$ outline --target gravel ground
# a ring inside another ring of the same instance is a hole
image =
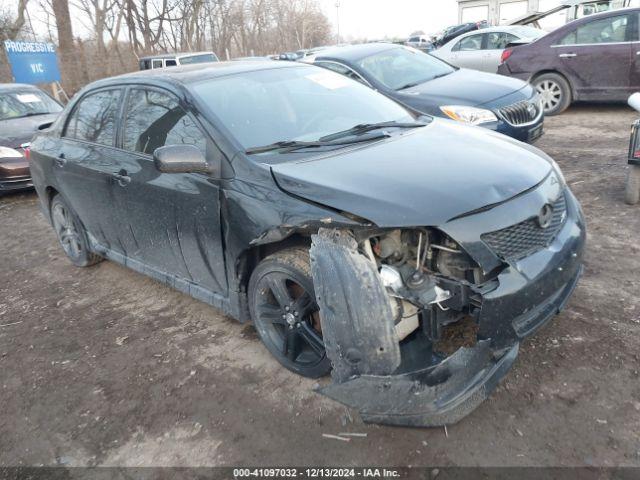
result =
[[[459,424],[445,429],[406,429],[364,425],[353,412],[312,392],[313,383],[283,370],[265,351],[251,326],[239,325],[210,307],[108,261],[88,269],[77,269],[67,262],[39,211],[34,193],[0,197],[0,465],[37,465],[200,466],[244,464],[257,465],[362,465],[367,464],[465,466],[640,466],[640,301],[637,294],[640,288],[640,209],[623,204],[629,126],[636,115],[623,106],[575,106],[563,116],[547,119],[546,134],[537,145],[558,160],[588,219],[589,239],[585,276],[565,312],[523,345],[514,369],[487,402]],[[369,435],[347,443],[322,437],[322,433],[365,432]]]

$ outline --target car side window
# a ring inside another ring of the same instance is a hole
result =
[[[350,68],[344,65],[332,62],[324,62],[320,61],[315,63],[317,65],[348,77],[361,83],[366,84],[362,77]]]
[[[123,148],[132,151],[152,155],[157,148],[167,145],[196,145],[205,155],[207,143],[205,136],[195,122],[179,104],[177,98],[172,95],[153,90],[138,88],[132,88],[129,92],[124,122],[124,131]]]
[[[163,66],[163,62],[160,58],[160,60],[153,60],[152,63],[152,68],[154,69],[158,68],[162,68]]]
[[[122,89],[112,89],[108,90],[102,90],[95,93],[91,93],[85,96],[74,109],[66,126],[64,136],[93,143],[109,146],[113,146],[115,137],[115,130],[117,111],[119,107],[120,98],[122,93]]]
[[[486,50],[502,50],[506,48],[508,44],[518,40],[517,36],[504,32],[492,32],[487,34],[487,43]]]
[[[474,51],[482,49],[482,40],[483,34],[476,34],[478,35],[473,35],[466,37],[459,41],[457,45],[453,48],[457,51]]]
[[[627,30],[631,24],[629,15],[620,15],[590,22],[581,26],[563,38],[560,44],[563,45],[589,44],[608,43],[618,43],[627,41]]]

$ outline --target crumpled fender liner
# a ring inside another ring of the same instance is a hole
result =
[[[391,303],[374,264],[358,251],[358,244],[350,231],[331,229],[320,229],[317,235],[313,235],[310,251],[312,276],[314,282],[316,297],[320,310],[323,337],[327,354],[333,364],[332,377],[334,382],[341,383],[356,375],[390,375],[399,367],[401,360],[399,342],[395,333]]]
[[[489,340],[479,342],[474,348],[462,348],[438,365],[419,371],[393,376],[380,376],[366,375],[355,377],[344,383],[330,385],[317,391],[347,406],[357,409],[365,422],[402,426],[433,427],[456,423],[474,410],[487,398],[510,369],[518,354],[519,344],[514,344],[499,360],[494,357]]]

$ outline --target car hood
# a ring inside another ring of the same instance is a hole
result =
[[[514,96],[511,102],[527,99],[531,97],[533,93],[528,84],[520,80],[500,75],[464,69],[460,69],[444,77],[438,78],[399,92],[393,92],[392,97],[412,108],[426,113],[441,114],[438,107],[444,105],[489,106],[508,96]]]
[[[539,184],[553,168],[542,152],[502,135],[451,121],[437,119],[427,126],[377,143],[340,152],[272,165],[273,176],[281,189],[298,197],[364,218],[381,227],[437,226],[466,213],[507,200]]]
[[[46,114],[22,118],[18,118],[0,121],[0,146],[4,146],[14,148],[19,147],[22,143],[30,142],[34,134],[38,132],[40,126],[55,121],[59,114]]]

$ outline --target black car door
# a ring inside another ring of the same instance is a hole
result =
[[[114,208],[111,195],[112,173],[118,171],[117,161],[118,153],[115,148],[116,130],[116,120],[123,92],[122,88],[108,88],[87,93],[75,106],[66,123],[59,147],[53,160],[57,186],[62,194],[80,218],[90,235],[101,244],[120,252],[118,213]]]
[[[149,87],[132,87],[128,90],[122,122],[119,181],[112,183],[112,194],[119,208],[120,219],[128,235],[123,241],[127,257],[138,262],[150,273],[173,276],[199,285],[210,291],[223,295],[227,295],[227,283],[221,235],[219,184],[217,179],[198,173],[173,174],[161,173],[155,167],[152,155],[157,148],[167,145],[186,144],[198,146],[211,164],[220,164],[222,154],[208,138],[195,119],[171,92]]]

